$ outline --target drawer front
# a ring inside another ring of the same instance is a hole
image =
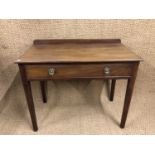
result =
[[[115,76],[131,76],[132,74],[133,63],[104,63],[102,64],[60,64],[48,64],[30,65],[26,65],[26,71],[27,77],[29,80],[38,79],[63,79],[82,78],[99,78]]]

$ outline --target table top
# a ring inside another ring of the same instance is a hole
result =
[[[33,45],[15,62],[18,63],[72,63],[103,62],[124,62],[141,61],[142,59],[122,44],[120,39],[71,39],[67,39],[65,40],[35,40]]]

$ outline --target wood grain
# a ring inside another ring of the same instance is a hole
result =
[[[115,79],[128,79],[128,83],[126,93],[122,115],[120,126],[122,128],[124,128],[127,117],[136,77],[139,63],[142,59],[132,52],[122,44],[120,39],[74,39],[76,40],[69,39],[65,40],[59,39],[61,40],[53,40],[35,40],[34,44],[31,48],[27,50],[23,56],[16,61],[19,65],[19,67],[22,79],[26,97],[30,113],[34,132],[38,129],[35,111],[32,95],[30,81],[35,80],[41,81],[41,86],[43,101],[47,102],[46,101],[45,82],[47,80],[53,80],[60,79],[64,80],[69,79],[112,79],[112,82],[110,100],[113,100],[114,95],[115,83]],[[54,74],[49,75],[49,71],[50,67],[54,69]]]
[[[26,98],[28,107],[30,114],[33,127],[33,130],[36,131],[38,130],[37,120],[36,115],[34,103],[32,93],[30,80],[29,82],[26,77],[27,77],[26,74],[24,65],[19,65],[19,68],[21,75],[22,82]]]
[[[78,63],[82,62],[86,63],[91,62],[112,62],[129,61],[127,62],[134,61],[139,61],[142,59],[134,53],[132,52],[122,44],[121,43],[119,39],[117,40],[104,40],[98,39],[100,40],[50,40],[46,40],[41,42],[41,44],[39,40],[38,41],[34,41],[34,45],[27,50],[24,54],[24,55],[19,58],[16,62],[17,63]],[[39,45],[38,42],[40,43]]]
[[[102,64],[67,64],[69,65],[63,64],[51,64],[45,65],[47,64],[41,65],[27,65],[25,66],[28,80],[38,79],[60,79],[75,78],[84,77],[82,78],[89,77],[91,78],[96,77],[100,77],[102,78],[108,76],[131,76],[132,74],[132,69],[133,63],[106,63]],[[54,68],[55,69],[55,73],[52,77],[48,72],[50,68]],[[108,67],[110,71],[108,75],[105,74],[104,69],[106,67]]]
[[[137,75],[138,68],[139,66],[139,62],[138,62],[134,64],[133,71],[132,69],[133,74],[132,78],[128,79],[128,81],[126,91],[124,103],[122,115],[121,120],[120,127],[123,128],[125,127],[125,125],[127,118],[128,113],[131,101],[133,92],[136,79]]]

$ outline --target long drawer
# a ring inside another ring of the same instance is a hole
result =
[[[98,78],[114,76],[130,76],[132,75],[133,65],[134,67],[133,63],[107,63],[97,64],[93,64],[89,63],[91,64],[34,64],[26,65],[25,67],[27,75],[27,79],[31,80],[36,79],[65,79],[84,78]]]

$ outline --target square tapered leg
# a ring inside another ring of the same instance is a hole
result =
[[[43,103],[46,103],[47,101],[47,81],[40,81],[40,85],[42,97]]]
[[[30,114],[33,127],[33,130],[36,131],[38,130],[37,121],[36,117],[35,108],[32,95],[31,85],[30,81],[27,80],[26,77],[24,65],[19,65],[20,72],[23,85],[26,98],[28,107]]]
[[[111,84],[110,97],[110,101],[113,101],[114,97],[115,90],[116,80],[114,79],[113,78]]]

